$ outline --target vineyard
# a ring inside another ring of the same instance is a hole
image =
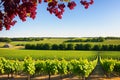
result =
[[[64,78],[65,75],[68,75],[68,77],[73,76],[78,76],[79,80],[84,79],[82,80],[87,80],[92,72],[95,68],[99,61],[104,71],[106,76],[110,78],[112,75],[116,75],[119,76],[120,74],[120,61],[116,59],[106,59],[99,56],[99,54],[98,53],[98,58],[97,56],[95,60],[94,58],[90,60],[86,59],[82,59],[82,58],[78,60],[76,59],[67,60],[63,59],[59,60],[58,59],[50,60],[51,59],[43,60],[39,60],[41,59],[35,60],[31,58],[33,57],[27,57],[23,59],[25,60],[21,61],[16,59],[17,60],[4,59],[6,58],[1,57],[0,60],[0,72],[1,76],[6,74],[9,76],[5,79],[9,78],[7,79],[15,79],[17,75],[22,75],[26,76],[26,79],[28,80],[32,80],[30,79],[38,76],[40,76],[39,80],[40,79],[41,80],[42,76],[48,76],[48,79],[46,80],[52,80],[50,76],[57,75],[61,78],[60,79]]]
[[[78,77],[81,78],[87,78],[91,72],[92,72],[95,67],[97,63],[97,59],[93,60],[94,61],[89,61],[86,59],[78,59],[80,60],[73,59],[69,61],[64,60],[66,59],[59,60],[55,59],[56,60],[36,60],[36,61],[31,58],[31,57],[27,57],[23,60],[25,61],[13,60],[9,60],[4,58],[0,58],[0,73],[3,74],[8,74],[8,78],[10,78],[10,76],[9,76],[10,74],[13,79],[14,77],[13,75],[15,74],[16,75],[20,74],[19,75],[21,74],[28,75],[28,80],[30,80],[30,76],[41,75],[47,75],[49,76],[49,80],[51,80],[51,75],[54,75],[59,74],[61,77],[62,79],[62,76],[67,74],[72,75],[72,74],[80,76]]]

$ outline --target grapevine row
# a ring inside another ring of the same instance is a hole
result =
[[[120,61],[119,61],[112,59],[100,59],[101,64],[108,77],[111,77],[112,74],[115,74],[120,75]]]
[[[28,80],[30,80],[30,76],[32,75],[39,74],[44,74],[49,75],[49,80],[50,80],[51,76],[52,75],[59,74],[61,76],[66,74],[70,74],[79,75],[79,76],[84,78],[88,77],[91,72],[92,72],[95,67],[97,63],[97,59],[92,61],[88,61],[87,59],[82,60],[84,59],[77,60],[75,59],[69,60],[71,61],[67,61],[64,59],[60,60],[54,59],[56,60],[36,60],[36,61],[31,58],[32,57],[28,57],[23,60],[25,61],[13,60],[8,60],[4,58],[0,58],[0,73],[3,74],[8,74],[8,77],[10,73],[12,77],[12,74],[16,74],[20,73],[20,72],[25,74],[28,75]]]

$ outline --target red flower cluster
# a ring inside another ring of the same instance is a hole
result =
[[[3,0],[1,4],[3,4],[4,8],[4,13],[1,9],[0,12],[0,29],[1,31],[3,26],[7,29],[5,30],[9,30],[11,26],[13,26],[16,22],[17,21],[13,20],[17,14],[17,7],[19,4],[20,0],[7,0],[9,1]]]
[[[68,6],[70,10],[73,10],[76,5],[76,4],[73,0],[72,2],[68,2]]]
[[[60,19],[61,19],[64,11],[65,5],[63,4],[57,4],[59,3],[55,0],[53,0],[53,1],[48,3],[47,11],[48,10],[52,15],[52,13],[56,15],[54,16],[56,16]]]
[[[35,18],[36,14],[37,4],[32,2],[24,2],[23,4],[19,6],[18,11],[18,15],[22,21],[26,21],[26,18],[29,17],[33,19]]]
[[[17,21],[13,19],[17,16],[19,16],[19,17],[22,21],[26,21],[26,18],[29,17],[33,19],[35,18],[36,14],[37,4],[37,0],[2,0],[1,2],[0,0],[0,5],[2,5],[2,7],[0,7],[0,30],[2,30],[4,26],[6,29],[7,30],[9,30],[11,26],[15,26],[14,25]],[[40,4],[42,0],[39,0],[39,2]]]
[[[36,13],[37,5],[38,3],[42,3],[42,0],[0,0],[0,30],[4,29],[3,28],[4,26],[6,30],[9,30],[11,26],[15,26],[13,25],[18,21],[14,20],[16,16],[20,16],[19,17],[22,21],[26,21],[26,18],[29,17],[33,19],[37,16],[36,15],[37,11]],[[43,2],[48,3],[47,11],[49,11],[51,15],[52,14],[53,14],[60,19],[61,19],[66,7],[65,3],[68,3],[67,6],[70,10],[74,9],[74,8],[76,5],[75,0],[74,1],[66,0],[43,0]],[[90,6],[89,5],[93,4],[94,1],[93,0],[89,0],[91,1],[89,2],[86,0],[80,0],[80,2],[86,9]]]
[[[89,5],[91,5],[95,2],[92,0],[89,1],[91,2],[88,2],[85,0],[81,0],[80,3],[86,8],[84,9],[88,9]]]

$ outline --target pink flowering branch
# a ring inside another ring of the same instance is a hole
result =
[[[48,4],[47,9],[48,12],[49,10],[50,14],[53,14],[60,19],[62,19],[62,14],[63,16],[66,7],[67,7],[71,10],[75,9],[73,8],[76,7],[76,3],[75,1],[77,0],[1,0],[0,3],[0,29],[1,31],[4,27],[7,31],[8,30],[12,27],[10,26],[14,26],[17,21],[15,20],[14,20],[17,15],[23,22],[26,21],[26,18],[29,17],[33,19],[35,19],[37,12],[36,13],[37,7],[37,5],[42,3],[43,2]],[[83,5],[85,9],[86,9],[95,2],[92,0],[80,0],[80,4]],[[65,5],[66,1],[69,4]]]

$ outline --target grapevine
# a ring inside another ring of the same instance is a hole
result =
[[[58,72],[58,68],[57,70],[58,62],[55,60],[46,60],[45,63],[45,71],[49,76],[49,80],[50,80],[51,76],[51,75],[59,73]]]
[[[3,75],[4,71],[4,64],[2,60],[4,59],[2,58],[0,58],[0,73],[2,73]]]
[[[108,76],[109,78],[112,73],[116,73],[116,74],[120,75],[120,61],[116,59],[106,59],[102,58],[102,60],[100,57],[100,61],[103,68]]]
[[[89,75],[95,67],[97,63],[97,59],[93,61],[89,61],[89,63],[87,59],[83,60],[79,59],[81,60],[71,60],[70,65],[71,63],[72,67],[71,70],[73,74],[75,74],[79,75],[79,76],[84,78],[89,76]]]
[[[39,60],[38,59],[35,63],[35,73],[36,73],[40,74],[46,72],[44,71],[45,69],[45,61]]]
[[[23,63],[24,69],[22,70],[28,74],[28,80],[30,80],[30,75],[33,75],[35,72],[35,64],[34,60],[30,57],[26,57],[24,60],[24,65]]]
[[[112,71],[114,71],[118,74],[120,75],[120,61],[119,61],[115,63],[114,70]]]
[[[68,74],[68,66],[67,68],[68,64],[68,61],[67,61],[63,59],[62,61],[59,61],[58,68],[58,74],[60,74],[61,76],[62,79],[62,75],[66,74]]]
[[[29,17],[33,19],[35,19],[37,13],[36,9],[37,11],[37,8],[38,4],[45,3],[49,4],[47,6],[47,11],[49,11],[51,15],[52,14],[53,14],[60,19],[61,19],[65,11],[66,6],[67,7],[71,10],[72,10],[77,6],[76,1],[77,0],[1,0],[0,3],[0,29],[1,31],[4,27],[7,31],[8,30],[12,27],[10,26],[14,26],[17,21],[18,20],[14,20],[16,19],[14,18],[18,16],[23,22],[26,21],[26,18]],[[80,0],[80,4],[84,6],[85,9],[89,9],[87,8],[94,3],[94,0]]]
[[[103,68],[108,76],[109,78],[114,69],[116,60],[110,59],[100,59],[101,64]]]

